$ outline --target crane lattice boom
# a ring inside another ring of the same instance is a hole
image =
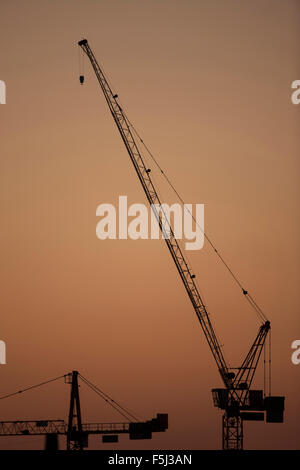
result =
[[[161,231],[194,309],[220,373],[225,389],[213,389],[214,404],[225,411],[223,418],[223,449],[243,449],[243,420],[261,420],[264,416],[262,412],[267,410],[267,422],[273,411],[277,409],[276,422],[282,422],[283,410],[283,397],[267,397],[274,400],[268,400],[265,405],[262,391],[249,391],[270,329],[270,322],[263,318],[263,322],[254,341],[241,366],[236,369],[231,369],[225,361],[220,344],[216,336],[205,305],[201,297],[195,281],[195,276],[185,258],[167,217],[164,212],[161,202],[150,176],[150,171],[146,166],[132,131],[130,122],[117,100],[118,95],[114,94],[86,39],[83,39],[78,43],[90,60],[107,103],[138,177],[158,223]],[[84,77],[80,75],[80,82],[83,83]],[[248,295],[247,291],[243,289],[243,294]],[[252,413],[258,409],[261,413]],[[168,232],[166,237],[166,227]]]
[[[161,230],[163,233],[168,223],[164,211],[158,211],[161,206],[161,202],[151,179],[150,174],[144,162],[140,151],[136,142],[125,114],[117,101],[117,95],[113,94],[109,84],[94,55],[86,39],[79,42],[79,44],[88,56],[91,62],[98,80],[101,87],[110,110],[143,188]],[[229,378],[228,368],[222,353],[220,345],[214,331],[207,311],[199,292],[191,270],[186,260],[183,255],[182,251],[171,227],[169,225],[169,236],[165,237],[165,241],[171,254],[193,306],[221,375],[225,386],[230,388],[231,382]]]

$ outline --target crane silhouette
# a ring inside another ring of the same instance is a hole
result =
[[[271,326],[269,321],[245,288],[244,289],[208,237],[206,237],[214,250],[240,287],[244,296],[259,315],[261,324],[250,349],[240,367],[236,368],[229,367],[224,357],[220,343],[216,335],[207,310],[199,291],[194,274],[185,257],[168,219],[164,213],[159,196],[151,178],[151,171],[145,164],[137,139],[148,150],[124,111],[118,101],[118,95],[113,92],[86,39],[82,39],[78,44],[89,58],[108,106],[147,199],[153,211],[160,228],[163,233],[168,229],[168,236],[163,236],[200,324],[216,364],[223,383],[224,388],[216,388],[212,390],[214,405],[223,410],[222,425],[222,446],[224,450],[235,449],[243,449],[243,422],[248,420],[255,421],[263,421],[266,413],[266,422],[283,422],[284,397],[265,395],[263,390],[252,390],[251,387]],[[163,172],[154,158],[155,163],[163,174]],[[79,82],[83,83],[82,75]],[[177,194],[175,188],[171,185]]]

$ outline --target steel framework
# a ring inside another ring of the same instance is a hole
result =
[[[169,221],[164,212],[161,202],[150,175],[151,170],[146,166],[136,140],[133,134],[129,120],[118,102],[118,95],[114,94],[86,39],[82,39],[78,44],[89,58],[113,118],[152,210],[158,223],[163,236],[198,319],[215,361],[225,388],[222,393],[227,392],[227,402],[221,407],[216,397],[219,393],[213,390],[215,405],[225,410],[223,417],[223,449],[243,449],[243,422],[247,417],[242,418],[240,413],[245,407],[253,411],[257,409],[253,404],[251,408],[247,405],[250,389],[265,342],[270,329],[270,321],[264,321],[252,345],[241,366],[237,369],[230,368],[225,361],[220,344],[215,333],[206,308],[197,287],[194,274],[183,254]],[[248,292],[243,289],[243,294],[247,296]],[[83,84],[83,75],[79,79]],[[254,414],[252,418],[248,415],[247,419],[254,419]],[[258,409],[262,410],[260,402]]]

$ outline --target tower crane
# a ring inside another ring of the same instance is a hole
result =
[[[212,390],[214,405],[223,410],[222,425],[222,446],[223,450],[236,449],[243,449],[243,422],[247,420],[256,421],[264,421],[266,411],[266,422],[283,422],[284,397],[274,396],[264,396],[263,390],[252,390],[251,386],[256,372],[258,363],[265,345],[267,337],[270,331],[270,322],[262,315],[262,323],[252,345],[241,366],[236,369],[230,368],[225,359],[220,345],[211,322],[207,309],[199,292],[192,270],[187,261],[164,212],[159,210],[161,202],[150,175],[150,171],[146,166],[129,120],[126,114],[118,102],[118,95],[113,92],[86,39],[82,39],[78,44],[89,58],[113,118],[146,196],[162,232],[164,234],[168,226],[168,236],[163,236],[198,319],[220,374],[224,387]],[[84,77],[80,75],[80,84],[84,82]],[[247,291],[242,289],[244,296],[248,295]]]
[[[128,434],[130,440],[152,439],[152,434],[156,432],[165,432],[168,428],[168,414],[164,413],[157,413],[155,418],[147,421],[142,421],[135,416],[84,377],[77,371],[73,371],[64,375],[10,394],[0,397],[0,400],[8,398],[64,378],[65,382],[71,385],[70,394],[70,404],[69,408],[68,421],[62,420],[45,419],[33,420],[20,420],[0,421],[0,438],[6,436],[45,436],[45,450],[58,450],[58,436],[66,436],[66,450],[83,450],[89,446],[89,435],[102,435],[102,443],[117,443],[120,435]],[[83,423],[82,418],[79,388],[79,379],[115,409],[119,413],[126,418],[127,422],[117,423]]]

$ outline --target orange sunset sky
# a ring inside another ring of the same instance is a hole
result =
[[[291,363],[291,343],[300,337],[299,302],[300,261],[299,238],[299,121],[300,105],[291,104],[291,83],[300,78],[299,50],[300,28],[300,2],[296,0],[85,0],[18,0],[0,3],[0,79],[6,81],[7,103],[0,106],[1,178],[1,317],[0,340],[6,341],[7,365],[0,365],[0,396],[75,370],[147,420],[159,412],[169,412],[169,431],[153,435],[152,441],[130,441],[125,435],[117,445],[108,444],[106,449],[221,449],[221,412],[213,406],[211,388],[222,386],[215,363],[168,250],[162,240],[99,240],[96,236],[96,207],[101,203],[117,203],[119,195],[127,195],[129,204],[147,202],[87,57],[84,61],[85,84],[79,85],[79,40],[86,37],[123,107],[187,204],[205,203],[205,230],[272,323],[272,394],[286,396],[285,424],[246,423],[244,428],[246,449],[299,449],[300,415],[300,367]],[[240,364],[261,325],[235,284],[206,242],[202,250],[185,252],[196,273],[198,283],[225,354],[232,367]],[[0,401],[0,421],[19,419],[66,419],[70,387],[61,382]],[[121,422],[122,418],[82,386],[81,391],[83,422]],[[0,449],[42,449],[43,438],[0,438]],[[164,202],[177,201],[147,155],[146,159]],[[260,364],[254,387],[262,387],[262,368]],[[101,449],[100,437],[90,439],[90,448]]]

